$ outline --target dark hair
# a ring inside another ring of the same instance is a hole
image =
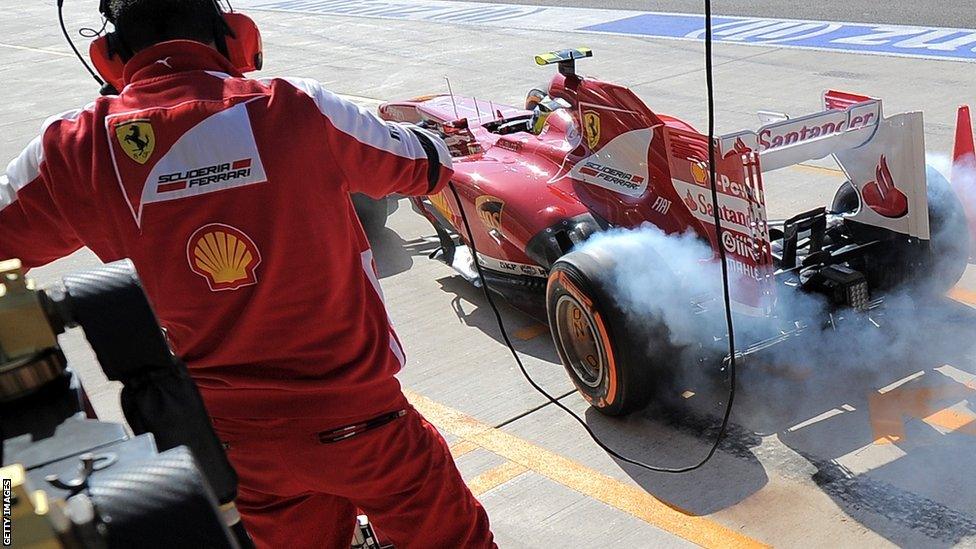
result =
[[[108,0],[109,17],[125,45],[134,53],[161,42],[180,39],[209,43],[217,41],[222,22],[215,6],[214,0]]]

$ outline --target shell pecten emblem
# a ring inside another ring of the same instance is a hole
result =
[[[261,255],[253,240],[241,230],[225,224],[213,223],[204,226],[195,231],[187,242],[187,258],[192,271],[206,279],[211,291],[235,290],[257,283],[256,269],[261,261]]]
[[[707,164],[703,162],[693,162],[690,166],[691,173],[695,182],[696,183],[701,186],[708,186],[709,174]]]

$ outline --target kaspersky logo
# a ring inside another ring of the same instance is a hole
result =
[[[191,270],[198,275],[206,279],[211,291],[235,290],[257,283],[256,269],[261,261],[261,255],[253,240],[241,230],[225,224],[216,223],[203,226],[193,233],[187,243],[187,257]]]

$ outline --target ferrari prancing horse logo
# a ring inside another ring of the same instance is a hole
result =
[[[134,120],[122,123],[115,127],[115,132],[119,143],[123,150],[131,159],[140,164],[145,164],[151,156],[155,147],[156,141],[153,129],[151,123],[147,120],[144,119],[140,120]]]
[[[590,149],[595,149],[598,144],[599,144],[601,135],[601,123],[599,115],[593,111],[584,112],[583,122],[585,138]]]

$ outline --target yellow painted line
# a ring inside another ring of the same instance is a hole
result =
[[[526,341],[533,339],[540,336],[545,333],[549,333],[549,329],[546,325],[540,324],[534,324],[515,331],[514,333],[515,337],[521,340]]]
[[[462,440],[452,444],[449,448],[450,452],[455,460],[473,451],[478,448],[478,445],[468,440]]]
[[[509,461],[493,468],[471,479],[467,484],[472,493],[476,496],[478,496],[511,480],[527,471],[527,468],[514,462]]]
[[[950,298],[965,304],[976,305],[976,292],[958,287],[954,287],[946,294]]]
[[[0,42],[0,47],[42,53],[58,56],[67,57],[75,57],[72,53],[58,51],[46,49],[5,43]]]
[[[707,548],[742,548],[767,547],[762,543],[705,517],[692,515],[656,498],[639,487],[624,483],[567,458],[500,430],[494,428],[458,411],[433,401],[422,395],[405,390],[407,396],[416,409],[438,428],[455,436],[473,443],[549,479],[691,542]]]
[[[825,173],[836,176],[845,176],[844,172],[836,168],[832,168],[812,165],[804,164],[796,164],[789,167],[801,170],[821,173]]]

